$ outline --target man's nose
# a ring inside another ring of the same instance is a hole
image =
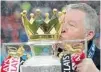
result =
[[[63,25],[61,33],[65,33],[67,29],[68,28],[64,25]]]

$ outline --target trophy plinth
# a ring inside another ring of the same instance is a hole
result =
[[[34,72],[60,72],[65,68],[69,68],[65,66],[67,63],[68,60],[68,66],[72,68],[70,69],[75,68],[71,65],[73,64],[71,63],[75,63],[75,55],[73,57],[72,54],[77,54],[78,54],[85,50],[86,50],[86,46],[85,42],[86,43],[85,41],[80,41],[74,40],[70,41],[72,40],[68,41],[69,40],[65,41],[51,41],[45,40],[47,41],[42,41],[34,42],[33,44],[33,42],[29,44],[32,49],[33,53],[33,57],[29,59],[26,61],[25,62],[20,68],[21,72],[29,72],[27,71]],[[60,48],[64,50],[61,52],[60,53],[58,49]],[[77,60],[76,63],[78,63],[81,61]],[[74,61],[72,62],[72,56],[73,58]],[[71,72],[71,70],[67,69],[67,70]],[[59,54],[59,58],[58,56]],[[64,54],[64,58],[63,56]],[[70,62],[71,64],[69,64]],[[69,59],[66,59],[67,58]]]
[[[21,71],[24,72],[61,72],[61,64],[59,60],[60,59],[54,58],[51,56],[35,56],[33,57],[27,61],[25,62],[23,66],[21,66]],[[30,64],[29,62],[30,60]]]

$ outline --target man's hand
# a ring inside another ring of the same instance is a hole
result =
[[[92,60],[93,59],[87,58],[86,58],[82,60],[82,62],[77,65],[77,67],[76,71],[79,72],[99,72],[99,71],[96,67]]]

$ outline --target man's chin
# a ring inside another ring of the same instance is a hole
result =
[[[64,38],[60,37],[59,40],[63,41],[64,40],[71,40],[73,39]]]
[[[58,39],[61,40],[61,41],[65,39],[61,37]]]
[[[62,41],[65,40],[82,40],[83,38],[82,39],[78,38],[65,38],[61,37],[58,39]]]

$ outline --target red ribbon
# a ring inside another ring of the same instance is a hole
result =
[[[84,52],[79,53],[81,54],[74,54],[71,56],[72,62],[76,64],[76,65],[80,63],[85,57],[86,59],[86,56]]]
[[[9,69],[10,60],[11,56],[9,56],[3,61],[2,65],[1,70],[1,72],[7,72]]]
[[[18,72],[19,70],[20,58],[19,58],[9,56],[3,61],[2,65],[1,70],[1,72]]]

